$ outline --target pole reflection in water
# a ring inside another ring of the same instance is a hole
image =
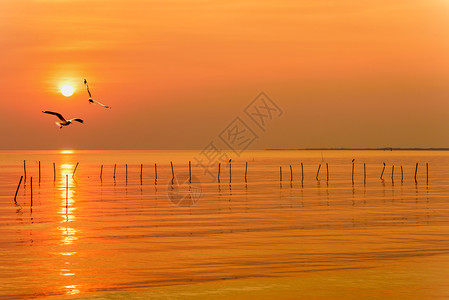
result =
[[[70,163],[66,163],[61,165],[58,171],[60,197],[59,214],[61,217],[58,228],[61,237],[60,242],[61,251],[59,253],[64,259],[64,266],[60,268],[60,275],[64,277],[66,283],[62,288],[65,294],[70,295],[78,294],[80,292],[78,285],[74,284],[75,274],[71,267],[71,257],[77,254],[73,249],[74,244],[78,239],[76,235],[77,230],[70,225],[76,218],[75,214],[76,212],[76,182],[68,176],[74,168],[74,165]]]

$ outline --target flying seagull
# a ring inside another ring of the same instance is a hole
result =
[[[93,100],[88,86],[87,81],[88,80],[84,79],[84,83],[86,86],[89,97],[88,101],[92,104],[97,103],[99,105],[104,107],[105,108],[109,109],[112,107],[103,104],[95,100]]]
[[[59,127],[60,128],[64,127],[62,126],[67,126],[71,124],[73,120],[81,123],[85,123],[84,122],[82,119],[76,118],[68,120],[67,120],[60,114],[55,112],[49,111],[41,111],[44,113],[54,115],[58,117],[61,121],[62,122],[56,122],[56,123]]]

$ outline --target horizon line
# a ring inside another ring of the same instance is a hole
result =
[[[244,150],[244,152],[251,151],[320,151],[324,150],[335,151],[399,151],[449,151],[449,147],[309,147],[307,148],[276,148],[254,149],[250,149]],[[0,149],[0,151],[62,151],[66,150],[79,151],[202,151],[205,149],[72,149],[66,148],[64,149]],[[236,149],[219,149],[222,151],[233,151]]]
[[[346,151],[350,150],[365,151],[417,151],[449,151],[449,147],[365,147],[336,147],[334,148],[330,147],[326,147],[322,148],[295,148],[285,149],[269,148],[264,150],[273,151],[280,151],[289,150],[293,151],[298,150],[306,150],[310,151],[323,150],[331,150]]]

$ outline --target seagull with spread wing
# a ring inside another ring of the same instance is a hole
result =
[[[56,123],[59,127],[60,128],[64,127],[62,126],[67,126],[71,124],[73,120],[81,123],[85,123],[84,122],[82,119],[76,118],[68,120],[67,120],[60,114],[55,112],[49,111],[41,111],[44,113],[54,115],[58,117],[61,121]]]
[[[88,94],[89,96],[89,100],[88,98],[89,103],[93,104],[96,103],[99,105],[104,107],[105,108],[109,109],[112,107],[103,104],[95,100],[93,100],[88,86],[87,81],[88,80],[84,79],[84,83],[87,89]]]

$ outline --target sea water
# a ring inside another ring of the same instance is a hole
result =
[[[137,299],[248,299],[337,298],[354,299],[367,298],[413,299],[449,298],[449,152],[439,151],[248,151],[227,160],[198,164],[199,151],[2,151],[0,155],[0,298]],[[24,175],[24,159],[26,172],[14,203],[14,197],[20,177]],[[220,162],[220,183],[217,178]],[[416,162],[418,167],[415,181]]]

